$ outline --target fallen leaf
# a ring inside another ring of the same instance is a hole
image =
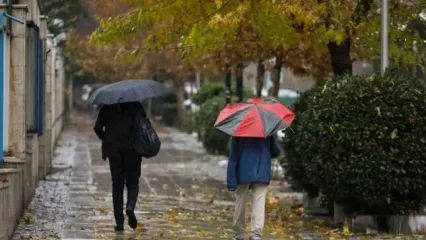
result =
[[[26,224],[30,224],[34,223],[34,221],[32,217],[28,216],[26,218],[25,216],[22,220],[23,223]]]
[[[140,222],[137,226],[136,231],[141,232],[146,232],[147,230],[144,226],[144,224],[140,224]]]
[[[107,211],[105,209],[101,208],[98,209],[101,215],[107,215]]]
[[[169,215],[168,219],[170,222],[177,223],[178,221],[176,217],[172,215]]]
[[[279,198],[276,196],[270,196],[272,197],[268,197],[268,204],[277,204],[279,202]]]

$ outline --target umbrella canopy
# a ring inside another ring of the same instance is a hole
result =
[[[158,97],[163,95],[167,93],[166,87],[162,84],[158,82],[151,80],[124,80],[122,81],[107,85],[98,89],[92,94],[88,100],[89,104],[103,104],[108,105],[127,102],[137,102],[142,100],[146,98]]]
[[[290,126],[295,116],[291,111],[277,100],[273,98],[252,98],[247,103],[231,104],[227,106],[220,112],[215,124],[215,128],[234,137],[267,137],[273,135],[273,134]]]

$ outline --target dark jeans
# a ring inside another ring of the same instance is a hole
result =
[[[113,200],[114,215],[117,225],[123,225],[124,221],[123,206],[123,195],[124,187],[126,184],[127,192],[127,201],[126,208],[131,208],[133,211],[135,208],[139,191],[139,179],[141,175],[141,158],[136,155],[135,151],[126,151],[120,152],[109,159],[110,166],[112,178]]]

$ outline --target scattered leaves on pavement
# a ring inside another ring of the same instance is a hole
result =
[[[419,239],[424,239],[423,236],[411,236],[393,235],[381,234],[362,236],[356,236],[350,232],[346,224],[342,229],[337,229],[333,228],[333,222],[331,218],[307,218],[303,216],[304,209],[302,205],[295,208],[291,207],[294,205],[294,200],[290,199],[280,199],[276,197],[269,197],[267,199],[265,228],[265,232],[275,236],[287,239],[302,240],[301,234],[314,236],[314,239],[345,240],[355,239],[358,240],[389,239],[414,240]]]

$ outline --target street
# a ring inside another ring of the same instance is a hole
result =
[[[154,239],[232,239],[231,225],[233,208],[233,195],[226,190],[225,183],[226,169],[216,163],[225,157],[209,157],[195,138],[185,133],[161,128],[157,131],[162,139],[162,150],[158,156],[152,159],[144,159],[142,165],[142,176],[140,180],[140,192],[136,212],[139,223],[137,230],[132,230],[126,224],[124,233],[115,233],[113,228],[115,224],[112,209],[111,179],[108,162],[102,160],[100,151],[101,143],[91,131],[92,122],[85,115],[73,118],[73,124],[65,129],[59,140],[55,155],[53,174],[49,175],[45,181],[41,181],[34,197],[15,232],[13,239]],[[274,239],[272,236],[264,239]]]

